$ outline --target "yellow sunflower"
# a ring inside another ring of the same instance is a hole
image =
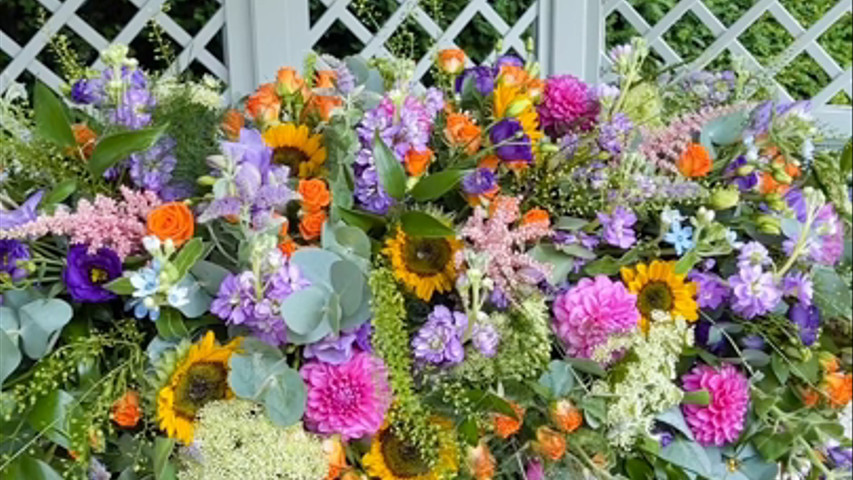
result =
[[[383,251],[391,261],[394,273],[397,279],[413,290],[418,297],[425,301],[429,301],[435,291],[446,292],[452,289],[456,275],[454,256],[456,252],[461,246],[461,242],[453,237],[421,237],[409,236],[399,229],[395,236],[389,238]]]
[[[320,174],[324,166],[327,154],[323,142],[322,135],[312,134],[308,127],[303,125],[297,126],[291,123],[273,126],[264,132],[263,137],[266,144],[274,149],[273,160],[276,164],[286,165],[290,167],[292,172],[296,174],[302,179]]]
[[[623,281],[631,292],[637,294],[637,304],[642,316],[640,324],[644,332],[648,332],[648,327],[652,312],[658,309],[673,316],[681,316],[692,323],[698,319],[698,306],[695,299],[698,288],[696,282],[685,282],[685,275],[679,275],[675,273],[675,262],[655,260],[649,265],[641,263],[632,268],[622,267],[621,274]]]
[[[432,422],[438,426],[438,457],[432,466],[422,457],[416,448],[408,444],[396,436],[391,429],[386,426],[373,439],[370,450],[362,459],[363,466],[370,477],[382,480],[438,480],[444,478],[452,478],[458,472],[459,464],[459,455],[453,432],[453,425],[451,421],[438,417],[434,417]]]
[[[165,385],[159,390],[157,398],[157,417],[160,428],[172,438],[176,438],[187,445],[193,442],[194,422],[197,412],[206,404],[211,401],[232,398],[233,394],[228,385],[229,358],[239,345],[242,338],[237,338],[224,346],[217,346],[213,331],[208,331],[203,339],[189,347],[187,353],[174,370]]]

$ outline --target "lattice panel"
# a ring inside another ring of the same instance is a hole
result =
[[[51,13],[45,24],[24,46],[18,44],[4,32],[0,31],[0,48],[13,59],[0,75],[0,92],[5,91],[25,70],[57,91],[64,81],[36,58],[46,48],[52,35],[67,26],[97,51],[104,49],[112,42],[130,44],[151,21],[156,22],[162,29],[179,47],[179,53],[170,68],[177,72],[185,71],[193,61],[198,61],[214,75],[224,82],[228,82],[228,69],[223,63],[207,50],[205,46],[225,26],[225,16],[222,6],[211,16],[194,37],[163,12],[164,0],[129,0],[138,10],[130,20],[113,39],[108,40],[76,14],[86,0],[37,0]],[[96,60],[93,65],[95,69],[102,67],[100,60]],[[219,0],[220,5],[225,0]]]
[[[715,41],[696,59],[690,64],[690,70],[700,69],[706,66],[727,49],[734,56],[743,58],[748,66],[756,71],[766,69],[738,39],[745,32],[766,14],[772,16],[795,40],[782,52],[772,66],[778,71],[789,65],[797,56],[804,52],[815,61],[832,81],[811,100],[816,107],[824,106],[839,92],[846,92],[850,97],[853,86],[853,69],[844,70],[818,42],[819,38],[848,12],[853,11],[853,0],[840,0],[818,21],[806,30],[778,0],[759,0],[730,27],[726,27],[701,0],[682,0],[654,25],[650,25],[627,0],[603,0],[602,18],[606,18],[616,11],[649,42],[651,48],[670,66],[685,62],[666,41],[664,35],[690,11],[714,35]],[[776,87],[783,100],[790,101],[793,97],[777,82]],[[602,63],[607,66],[610,62],[602,49]],[[851,115],[848,108],[846,114]]]

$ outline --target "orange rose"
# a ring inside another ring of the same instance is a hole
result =
[[[704,177],[710,172],[712,165],[712,160],[707,150],[700,144],[692,142],[682,154],[677,163],[678,170],[685,176],[691,178]]]
[[[332,70],[319,70],[316,72],[315,87],[320,88],[334,88],[337,77],[337,73]]]
[[[579,409],[574,406],[571,401],[563,399],[557,402],[552,407],[550,413],[552,418],[558,429],[566,433],[571,433],[578,429],[583,423],[582,415]]]
[[[820,394],[812,388],[807,388],[801,392],[802,401],[804,406],[811,408],[815,407],[819,403],[820,399]]]
[[[548,212],[540,208],[534,208],[525,213],[521,220],[521,224],[524,225],[537,224],[542,223],[546,228],[550,227],[550,221]]]
[[[441,50],[438,54],[437,65],[442,72],[453,75],[461,73],[465,66],[465,54],[461,49],[455,48]]]
[[[853,398],[853,375],[849,374],[844,374],[840,372],[836,372],[828,375],[824,378],[824,389],[829,399],[830,405],[835,408],[841,408],[847,405]]]
[[[244,126],[245,120],[242,114],[238,110],[230,109],[225,113],[221,127],[227,138],[232,141],[236,141],[240,137],[240,132]]]
[[[546,426],[540,426],[536,432],[536,450],[546,458],[552,461],[559,461],[564,455],[566,451],[566,440],[563,435]]]
[[[516,418],[501,414],[495,414],[493,417],[493,424],[496,434],[501,438],[506,439],[518,432],[523,424],[523,418],[525,412],[523,408],[515,403],[509,402],[516,415]]]
[[[295,69],[288,67],[283,67],[278,70],[277,74],[276,91],[284,95],[291,95],[301,90],[304,85],[304,81]]]
[[[304,240],[308,241],[317,238],[321,235],[323,225],[325,222],[327,217],[325,211],[321,210],[308,213],[301,218],[299,228],[301,234]]]
[[[325,480],[334,480],[340,477],[343,472],[347,467],[346,455],[343,444],[339,436],[334,436],[323,441],[323,448],[327,456],[327,460],[329,465],[329,470]]]
[[[481,130],[468,115],[461,113],[449,113],[446,118],[446,126],[444,130],[444,135],[447,140],[453,147],[462,148],[470,155],[475,153],[481,147]]]
[[[486,443],[481,441],[477,447],[469,448],[468,457],[468,467],[476,480],[490,480],[494,477],[496,470],[496,462],[495,458],[490,452]]]
[[[138,423],[141,417],[141,410],[139,404],[139,395],[136,391],[129,390],[112,405],[110,418],[119,426],[125,428],[134,428]]]
[[[273,122],[278,119],[281,107],[281,100],[275,92],[275,85],[271,83],[267,83],[260,86],[257,91],[250,96],[246,101],[246,112],[249,117],[258,122],[265,123]]]
[[[509,86],[520,86],[526,84],[528,81],[528,75],[524,68],[513,65],[502,65],[498,79],[503,84]]]
[[[87,159],[91,156],[94,149],[97,137],[96,133],[85,124],[80,123],[72,125],[72,129],[77,147],[73,155],[78,157],[82,154],[82,159]]]
[[[426,172],[431,160],[433,153],[431,149],[427,148],[422,151],[409,150],[406,155],[405,160],[405,166],[407,171],[410,176],[421,176]]]
[[[317,178],[307,180],[300,180],[298,186],[298,192],[301,196],[302,209],[307,212],[314,212],[322,209],[330,204],[331,196],[325,182]]]
[[[194,217],[187,205],[181,202],[170,202],[157,207],[148,214],[147,221],[148,233],[156,236],[162,241],[169,239],[173,241],[176,247],[180,246],[192,237],[194,233]]]
[[[309,99],[304,110],[304,114],[308,116],[314,116],[324,121],[328,121],[330,118],[333,110],[343,105],[342,99],[336,96],[318,95],[312,95]]]

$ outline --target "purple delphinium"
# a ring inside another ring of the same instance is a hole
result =
[[[756,267],[760,268],[771,263],[768,250],[760,242],[753,241],[744,245],[738,257],[738,268],[743,269],[751,267]]]
[[[622,153],[624,143],[628,135],[633,128],[633,124],[628,116],[621,112],[614,115],[611,121],[601,124],[598,139],[598,147],[614,156]]]
[[[811,346],[816,342],[821,320],[820,310],[815,306],[805,305],[801,303],[797,303],[790,307],[788,311],[788,317],[793,324],[797,326],[802,343],[806,346]]]
[[[494,357],[497,353],[497,349],[500,342],[500,335],[493,325],[489,324],[478,324],[473,328],[472,335],[472,342],[476,349],[485,357],[489,358]]]
[[[39,190],[26,199],[17,209],[9,211],[0,209],[0,230],[11,229],[33,221],[37,218],[37,208],[44,194],[44,190]]]
[[[17,239],[2,239],[0,242],[0,273],[9,275],[12,281],[19,281],[26,277],[28,273],[26,269],[22,267],[17,263],[30,260],[30,252],[28,247]]]
[[[305,358],[315,358],[322,362],[330,364],[339,365],[347,362],[352,358],[354,351],[353,347],[357,340],[357,336],[355,330],[350,332],[342,332],[337,336],[329,336],[317,342],[305,347],[304,352]]]
[[[697,302],[700,308],[714,310],[720,307],[729,297],[731,292],[724,280],[715,274],[692,271],[689,276],[690,280],[698,283],[698,287]]]
[[[503,162],[515,162],[522,161],[528,163],[532,162],[533,158],[532,146],[531,141],[528,135],[524,133],[522,126],[515,118],[507,118],[499,122],[492,127],[489,132],[491,143],[496,146],[495,153]]]
[[[415,358],[435,365],[452,364],[458,364],[464,360],[464,348],[462,342],[462,336],[467,326],[467,317],[462,312],[451,312],[446,306],[438,305],[428,317],[427,321],[417,333],[412,342],[413,353]]]
[[[495,174],[491,170],[484,168],[478,168],[466,176],[462,181],[462,188],[465,193],[471,195],[480,195],[488,192],[496,186]]]
[[[137,187],[159,193],[171,180],[172,173],[178,161],[172,153],[176,143],[171,137],[163,137],[151,148],[143,152],[131,154],[128,160],[130,178]]]
[[[764,272],[761,268],[753,266],[740,269],[738,273],[728,278],[733,295],[731,306],[732,310],[747,319],[751,319],[769,312],[775,308],[781,299],[782,294],[775,283],[772,272]]]
[[[122,275],[122,263],[117,254],[109,248],[101,248],[95,254],[90,254],[86,245],[77,244],[71,247],[67,255],[67,265],[63,273],[63,280],[70,295],[76,301],[86,303],[99,303],[108,301],[117,298],[115,294],[104,287],[106,283],[117,278]]]
[[[630,210],[621,206],[617,206],[610,215],[599,211],[597,217],[603,228],[603,239],[609,244],[624,249],[631,247],[636,241],[636,234],[632,227],[637,221],[636,215]]]
[[[811,306],[813,295],[813,283],[809,275],[801,272],[792,271],[788,273],[782,280],[782,288],[785,296],[796,298],[802,304],[806,306]]]
[[[466,69],[455,79],[455,91],[459,94],[463,93],[464,85],[468,78],[472,79],[475,89],[483,96],[488,96],[494,89],[495,73],[493,69],[486,66],[478,66]]]
[[[748,163],[746,157],[741,155],[727,165],[724,171],[723,176],[738,187],[740,191],[745,192],[753,190],[758,184],[760,179],[759,173],[755,168],[749,169],[746,168]]]

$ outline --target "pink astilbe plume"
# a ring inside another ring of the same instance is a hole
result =
[[[483,252],[489,256],[487,276],[493,280],[497,289],[510,296],[517,290],[519,285],[535,285],[550,273],[550,266],[538,262],[524,252],[529,244],[553,233],[547,223],[535,222],[513,227],[520,218],[518,198],[499,197],[493,205],[493,210],[489,213],[482,207],[477,207],[462,228],[460,236],[467,242],[468,248],[458,251],[455,258],[457,268],[463,271],[466,258],[465,251]]]
[[[103,247],[110,248],[122,259],[131,254],[141,250],[141,240],[147,234],[146,219],[149,212],[161,204],[156,194],[150,191],[140,192],[121,186],[121,192],[123,199],[118,201],[114,199],[98,194],[93,201],[82,199],[78,202],[76,211],[72,212],[68,209],[60,207],[53,215],[41,215],[33,221],[21,226],[0,232],[0,238],[38,238],[49,234],[69,237],[69,244],[86,244],[90,253],[94,253]]]

